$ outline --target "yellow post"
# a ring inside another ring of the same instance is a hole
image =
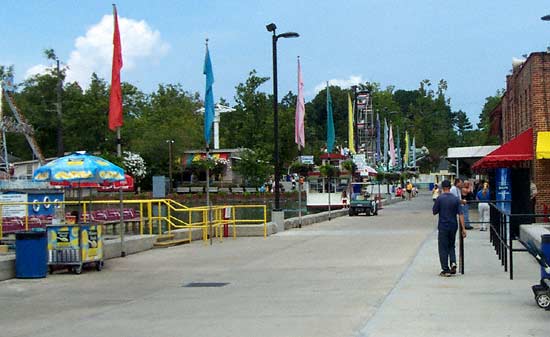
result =
[[[263,206],[264,214],[264,220],[263,218],[264,224],[264,238],[268,237],[267,236],[267,209],[266,205]]]
[[[143,220],[143,201],[141,201],[139,202],[140,210],[140,235],[143,235],[143,229],[144,225]]]
[[[150,201],[148,201],[147,204],[149,223],[149,234],[151,235],[153,234],[152,217],[152,202]]]
[[[167,207],[167,218],[168,234],[171,234],[171,222],[172,224],[171,217],[171,204],[170,206],[169,202],[165,202]]]
[[[25,206],[25,230],[29,231],[28,230],[28,218],[29,216],[28,211],[29,205],[27,204],[25,204],[26,208]]]
[[[83,202],[83,211],[82,218],[86,221],[84,222],[88,222],[87,216],[86,213],[87,215],[86,206],[86,202]],[[75,223],[79,223],[79,218],[78,220],[77,218]]]
[[[203,235],[204,245],[207,245],[208,241],[208,230],[207,225],[208,227],[207,216],[207,210],[204,210],[202,216],[202,221]]]
[[[0,204],[0,239],[4,238],[3,237],[3,217],[2,204]]]
[[[192,223],[192,215],[191,211],[188,210],[188,226],[189,240],[191,243],[192,239],[192,235],[193,227],[191,227]]]
[[[158,233],[160,235],[162,235],[162,213],[161,204],[159,200],[157,203],[157,215]]]
[[[232,212],[232,216],[233,234],[233,238],[236,239],[237,232],[236,225],[236,210],[235,206],[231,206]]]

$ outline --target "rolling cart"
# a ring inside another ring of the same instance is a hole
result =
[[[102,226],[97,224],[66,224],[64,225],[55,225],[47,226],[48,242],[48,267],[51,274],[55,268],[67,268],[77,274],[80,274],[84,265],[93,264],[99,272],[103,267],[103,241]]]
[[[535,301],[540,308],[550,311],[550,263],[548,251],[550,251],[550,235],[542,235],[542,249],[539,249],[533,242],[529,242],[525,245],[528,251],[537,261],[541,267],[541,276],[540,283],[532,286],[532,290],[534,294]]]

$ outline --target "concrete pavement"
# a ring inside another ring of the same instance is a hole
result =
[[[401,279],[372,318],[367,323],[358,335],[362,337],[419,336],[480,336],[487,337],[515,336],[550,336],[550,312],[539,309],[533,298],[531,286],[539,282],[540,273],[538,265],[531,256],[524,252],[514,253],[514,280],[509,280],[509,276],[502,267],[489,240],[489,232],[469,231],[465,243],[465,274],[446,278],[438,277],[434,267],[438,264],[437,255],[437,232],[433,233],[422,246],[418,254]]]
[[[481,232],[472,233],[466,249],[477,259],[467,259],[466,275],[447,279],[438,277],[434,219],[429,213],[431,201],[428,195],[386,207],[377,217],[343,217],[303,228],[286,231],[266,238],[240,238],[204,247],[199,241],[190,245],[155,250],[108,261],[103,272],[88,271],[79,276],[63,273],[36,280],[11,280],[0,282],[0,325],[3,336],[260,336],[428,336],[455,335],[488,336],[487,328],[495,328],[499,336],[549,336],[542,329],[549,315],[537,307],[530,294],[530,285],[537,281],[537,267],[525,254],[517,254],[516,280],[510,282]],[[220,282],[228,284],[221,287],[183,287],[191,282]],[[523,323],[513,324],[511,317],[521,319]]]

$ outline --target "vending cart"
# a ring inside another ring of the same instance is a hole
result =
[[[82,267],[87,264],[94,264],[99,272],[103,266],[103,243],[102,226],[97,224],[65,224],[63,225],[55,225],[47,226],[48,240],[48,263],[50,274],[55,269],[59,267],[65,267],[77,274],[82,273]]]

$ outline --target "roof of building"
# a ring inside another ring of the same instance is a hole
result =
[[[447,153],[447,159],[460,159],[477,158],[481,158],[485,156],[500,147],[497,145],[490,145],[488,146],[484,146],[462,147],[458,147],[448,148]]]

